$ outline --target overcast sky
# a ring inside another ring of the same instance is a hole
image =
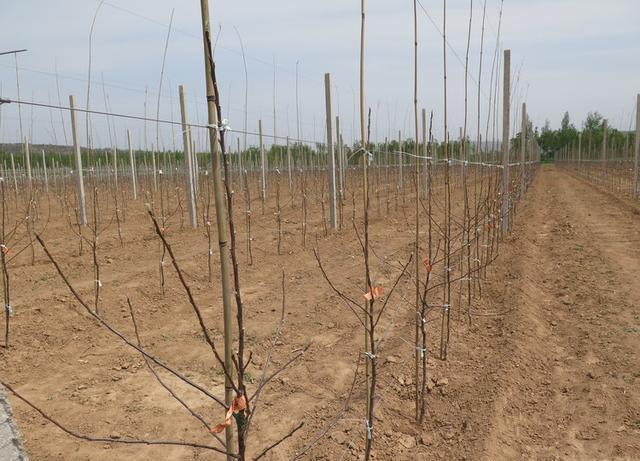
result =
[[[211,0],[211,22],[220,34],[216,50],[221,97],[231,128],[244,129],[245,74],[237,28],[245,48],[248,71],[248,131],[257,131],[258,120],[262,118],[265,132],[274,133],[274,68],[275,71],[276,134],[296,136],[296,66],[298,62],[300,122],[303,139],[320,140],[324,137],[324,72],[332,73],[334,114],[341,115],[345,141],[352,142],[355,98],[358,92],[359,0]],[[512,49],[513,111],[526,99],[534,125],[542,126],[547,118],[555,127],[566,110],[578,127],[588,111],[599,110],[616,128],[629,129],[634,112],[635,95],[640,91],[640,0],[505,0],[499,46]],[[172,10],[174,14],[160,98],[160,118],[179,120],[178,84],[185,84],[191,122],[205,122],[199,1],[195,0],[106,0],[98,13],[93,34],[90,107],[102,111],[107,103],[112,112],[140,115],[146,114],[156,116],[163,54]],[[90,28],[98,0],[0,0],[0,52],[25,47],[29,52],[17,55],[21,100],[58,104],[57,69],[61,104],[68,105],[68,94],[75,94],[80,107],[86,107]],[[379,140],[402,131],[404,137],[413,137],[413,0],[367,1],[366,99],[373,112],[372,135]],[[419,105],[434,111],[434,133],[441,138],[443,130],[443,98],[442,1],[422,0],[418,11],[419,43]],[[447,13],[449,125],[454,137],[464,120],[464,64],[470,0],[449,0]],[[38,142],[63,144],[70,136],[69,113],[22,106],[22,132]],[[487,0],[481,97],[481,132],[485,133],[491,93],[490,83],[499,21],[500,0]],[[483,0],[474,0],[469,61],[469,131],[473,139],[477,130],[477,88]],[[144,124],[128,120],[93,116],[91,132],[96,146],[115,142],[124,147],[126,128],[132,128],[134,145],[144,146]],[[0,94],[18,99],[14,56],[0,56]],[[0,142],[15,142],[21,137],[17,105],[3,105]],[[162,124],[158,138],[162,147],[181,146],[180,131]],[[147,123],[147,147],[156,143],[156,124]],[[85,142],[84,115],[79,129]],[[204,146],[204,132],[195,137]]]

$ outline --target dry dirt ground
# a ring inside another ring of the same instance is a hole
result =
[[[430,391],[426,421],[419,427],[412,421],[412,324],[410,279],[403,279],[381,330],[387,333],[378,359],[381,364],[375,454],[377,460],[640,460],[640,216],[638,208],[553,166],[543,166],[519,207],[513,231],[500,245],[500,255],[482,283],[482,298],[474,302],[472,326],[455,310],[448,362],[434,358],[439,335],[438,322],[429,323],[433,354],[429,358]],[[298,212],[287,215],[283,255],[276,256],[273,217],[257,218],[254,224],[254,265],[243,264],[242,286],[247,308],[249,345],[254,351],[254,368],[247,379],[258,381],[279,313],[281,268],[285,270],[287,309],[284,331],[274,351],[274,363],[281,364],[310,342],[309,352],[266,389],[251,437],[252,454],[303,420],[305,427],[263,459],[288,460],[326,430],[326,435],[302,459],[355,460],[363,455],[363,379],[357,381],[350,411],[338,421],[364,339],[356,319],[328,288],[309,249],[300,248]],[[102,330],[79,307],[40,250],[34,267],[24,263],[12,272],[14,296],[13,347],[0,351],[0,371],[2,378],[52,416],[78,432],[115,438],[182,439],[208,443],[212,440],[197,422],[157,384],[140,357]],[[158,264],[159,247],[145,218],[125,223],[125,248],[120,248],[112,234],[105,237],[100,250],[103,289],[101,297],[102,315],[127,334],[133,334],[125,296],[130,296],[139,319],[143,344],[195,380],[222,396],[223,377],[210,356],[176,276],[169,269],[164,296],[159,289]],[[219,460],[221,455],[180,447],[145,447],[80,441],[67,436],[13,396],[9,396],[31,460]],[[167,232],[215,337],[221,343],[220,295],[216,271],[211,285],[206,275],[206,243],[201,231],[171,230]],[[374,213],[371,237],[377,256],[374,268],[377,283],[389,287],[411,250],[413,232],[402,212],[393,211],[385,217]],[[352,231],[317,239],[326,272],[345,290],[358,297],[362,278],[360,253]],[[79,257],[69,231],[62,224],[47,231],[48,246],[84,296],[91,300],[93,279],[90,255]],[[223,419],[221,408],[167,377],[193,407],[214,424]],[[316,240],[311,231],[309,248]]]

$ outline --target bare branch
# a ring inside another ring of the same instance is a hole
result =
[[[180,446],[210,450],[236,458],[236,456],[221,449],[213,446],[190,442],[167,440],[151,440],[127,438],[116,439],[105,437],[98,437],[79,433],[67,428],[53,418],[44,413],[41,409],[21,395],[5,382],[0,381],[1,384],[19,399],[40,414],[43,418],[51,423],[70,436],[83,440],[92,442],[129,444],[144,445],[161,445]]]
[[[168,386],[153,367],[147,357],[142,354],[142,356],[147,366],[158,382],[164,389],[168,391],[171,396],[177,401],[195,418],[210,432],[212,427],[206,422],[202,416],[197,413]],[[140,337],[137,323],[131,301],[127,296],[127,302],[135,332],[136,339],[139,347],[143,347]],[[225,447],[224,441],[216,434],[210,434],[215,438]]]
[[[159,359],[138,346],[130,340],[122,333],[117,330],[91,309],[71,284],[66,276],[58,264],[49,251],[41,237],[36,234],[36,238],[48,257],[71,292],[78,302],[82,305],[89,315],[98,321],[100,325],[119,338],[126,344],[154,362],[156,364],[192,387],[198,390],[212,399],[226,409],[227,407],[222,400],[217,397],[203,387],[195,383],[181,373]]]
[[[268,447],[263,450],[260,454],[253,459],[253,461],[257,461],[263,457],[271,450],[276,447],[288,438],[289,438],[296,432],[304,426],[304,422],[301,422],[288,433],[277,441]]]
[[[196,303],[189,287],[178,264],[173,251],[170,245],[166,239],[150,207],[147,206],[148,213],[154,225],[155,232],[161,240],[171,259],[172,264],[176,272],[181,283],[185,290],[190,303],[197,318],[201,329],[207,343],[211,349],[217,362],[219,363],[232,386],[237,394],[241,394],[231,377],[230,372],[226,368],[224,360],[219,354],[217,350],[214,342],[210,335],[200,310]]]

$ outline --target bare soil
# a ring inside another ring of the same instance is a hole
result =
[[[448,362],[437,360],[434,353],[440,336],[438,321],[428,324],[433,346],[429,359],[430,388],[427,417],[420,428],[413,421],[413,324],[411,279],[404,277],[382,327],[385,337],[379,358],[381,370],[374,456],[380,460],[516,460],[639,460],[640,454],[640,214],[636,207],[554,166],[543,166],[519,207],[513,231],[500,245],[500,256],[482,281],[482,296],[473,303],[473,324],[468,325],[462,308],[456,306]],[[353,296],[361,296],[363,273],[361,254],[354,232],[349,229],[324,237],[317,207],[305,249],[300,246],[300,209],[285,211],[283,254],[277,255],[274,217],[269,211],[264,217],[256,206],[253,225],[253,265],[247,265],[241,238],[242,287],[247,309],[248,344],[254,353],[248,380],[259,381],[282,301],[281,274],[285,272],[287,321],[273,356],[276,368],[310,342],[309,352],[267,387],[249,440],[254,454],[304,420],[305,427],[262,459],[287,460],[325,430],[327,434],[304,457],[309,460],[354,460],[362,456],[364,433],[364,383],[358,379],[349,412],[336,422],[353,379],[355,365],[363,349],[362,327],[324,282],[310,248],[317,245],[328,275]],[[12,320],[12,348],[0,351],[1,377],[56,419],[78,432],[116,438],[181,439],[211,444],[211,437],[152,377],[140,356],[97,326],[72,297],[41,250],[37,249],[35,267],[26,262],[12,269],[15,315]],[[194,380],[223,396],[223,376],[205,345],[183,290],[167,262],[165,294],[159,288],[159,244],[140,205],[130,204],[121,249],[113,228],[103,236],[100,248],[103,316],[130,337],[134,336],[125,296],[132,298],[145,346]],[[135,446],[81,441],[65,435],[16,398],[9,396],[31,460],[219,460],[223,456],[183,447]],[[180,230],[176,223],[166,231],[217,342],[222,343],[221,299],[216,260],[211,284],[206,274],[207,244],[201,230]],[[372,214],[371,238],[376,255],[374,266],[377,283],[388,288],[412,249],[414,231],[409,222],[410,208],[385,211],[383,206]],[[50,224],[44,239],[80,292],[91,301],[94,283],[90,253],[78,257],[77,242],[62,219]],[[195,409],[213,424],[223,420],[222,408],[163,374]]]

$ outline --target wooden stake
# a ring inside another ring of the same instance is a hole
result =
[[[221,168],[217,132],[213,127],[218,126],[213,78],[213,63],[211,39],[209,7],[208,0],[200,0],[205,68],[205,76],[209,131],[209,139],[211,152],[213,185],[214,189],[214,198],[220,257],[223,306],[224,343],[224,358],[225,368],[229,371],[225,375],[225,404],[230,408],[233,401],[233,386],[228,374],[234,370],[231,293],[229,262],[230,258],[226,212],[221,174]],[[233,429],[231,425],[225,429],[225,438],[227,453],[227,461],[233,461]]]
[[[602,163],[603,173],[606,165],[607,149],[608,127],[608,122],[605,118],[603,121],[603,136],[601,154],[601,159]]]
[[[398,132],[398,157],[397,161],[398,165],[399,183],[399,189],[403,189],[404,184],[403,171],[403,162],[402,139],[402,134],[400,129]]]
[[[13,177],[14,187],[16,199],[16,208],[18,205],[18,191],[17,176],[15,166],[14,154],[12,153],[10,154],[11,160],[11,164]]]
[[[288,183],[289,191],[291,194],[292,190],[292,172],[291,157],[290,140],[288,136],[287,135],[286,142],[286,151],[287,159],[288,179]]]
[[[423,190],[425,198],[428,195],[429,185],[428,163],[429,161],[428,157],[427,144],[427,137],[426,114],[426,110],[423,108],[421,112],[422,120],[422,147],[420,150],[421,154],[424,158],[423,159],[423,178],[424,188]]]
[[[183,85],[179,85],[179,94],[181,117],[183,137],[183,145],[185,162],[186,182],[186,188],[190,222],[193,229],[197,229],[197,216],[194,185],[192,157],[190,138],[190,131],[187,111],[186,108],[186,97]]]
[[[117,196],[118,184],[118,180],[117,159],[117,147],[113,145],[112,150],[112,159],[114,175],[114,183],[116,196]]]
[[[638,197],[639,192],[638,187],[639,172],[640,152],[640,94],[637,95],[636,118],[635,145],[634,165],[633,182],[633,193],[635,197]]]
[[[129,154],[131,173],[132,186],[133,194],[133,199],[137,201],[137,188],[136,167],[135,160],[132,147],[131,138],[131,130],[127,128],[127,138]]]
[[[24,140],[24,146],[25,158],[28,182],[29,190],[29,195],[31,199],[32,191],[32,178],[31,165],[30,154],[29,141],[27,137],[25,137]]]
[[[502,205],[501,209],[502,231],[505,235],[509,230],[510,226],[509,219],[510,202],[509,191],[509,174],[510,140],[510,71],[511,55],[509,49],[505,49],[504,54],[503,73],[504,71],[503,92],[503,130],[502,153],[502,163],[503,167],[502,176]]]
[[[578,148],[577,159],[579,166],[581,162],[582,152],[582,132],[578,133]]]
[[[332,125],[331,100],[331,82],[329,73],[325,73],[325,95],[326,117],[327,141],[326,151],[327,155],[328,181],[329,193],[329,203],[331,228],[336,231],[337,227],[336,196],[335,156],[334,151]]]
[[[43,169],[45,184],[45,189],[48,194],[49,191],[48,182],[48,178],[46,162],[45,152],[46,151],[42,150],[42,155]]]
[[[87,223],[87,220],[84,185],[83,178],[83,170],[81,153],[81,149],[78,138],[77,124],[75,106],[75,96],[69,95],[72,132],[72,134],[75,156],[75,166],[77,173],[78,199],[79,208],[80,224],[86,227]]]
[[[520,167],[521,173],[520,198],[524,194],[525,186],[525,182],[526,170],[525,166],[526,138],[527,113],[526,108],[526,103],[522,102],[522,107],[521,133],[520,146]]]
[[[339,188],[340,197],[343,198],[344,190],[344,165],[342,147],[342,142],[340,128],[340,120],[339,116],[336,116],[336,136],[337,148],[338,166]]]
[[[266,167],[265,152],[263,142],[262,122],[263,121],[259,120],[259,146],[260,150],[261,172],[261,180],[262,202],[263,213],[264,215],[264,210],[266,198]]]

